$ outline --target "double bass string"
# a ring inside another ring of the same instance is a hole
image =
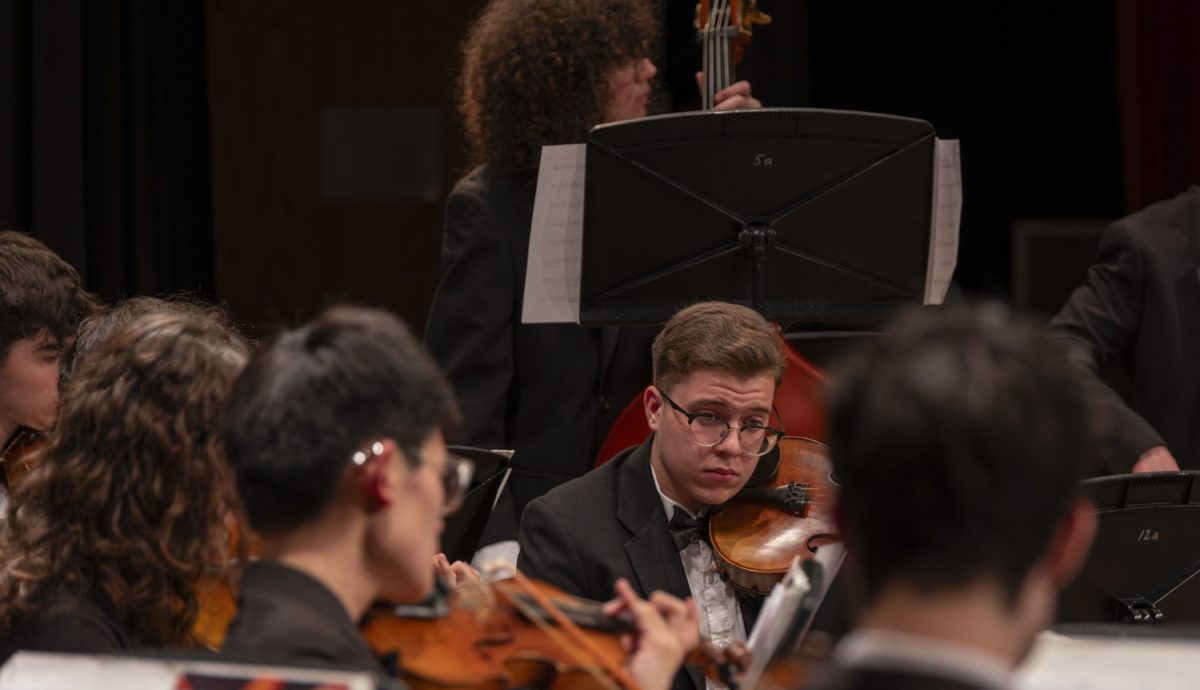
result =
[[[719,59],[718,71],[720,76],[716,91],[725,88],[731,83],[730,42],[727,32],[731,25],[731,10],[728,6],[728,0],[720,0],[721,7],[720,18],[718,23]]]
[[[703,35],[703,52],[704,92],[701,97],[704,110],[711,110],[715,105],[714,95],[729,84],[730,66],[730,55],[729,42],[725,35],[730,22],[729,0],[716,0],[710,8],[705,27],[701,31]]]

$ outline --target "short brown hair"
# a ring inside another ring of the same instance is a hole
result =
[[[743,379],[769,373],[778,387],[786,368],[786,358],[779,345],[778,336],[764,317],[748,307],[722,302],[701,302],[680,310],[669,320],[655,340],[652,348],[654,383],[660,389],[669,388],[695,370],[713,370],[731,373]]]
[[[14,231],[0,231],[0,362],[5,358],[13,342],[35,336],[44,329],[59,345],[73,336],[81,320],[99,307],[99,301],[84,290],[78,271],[39,241],[28,235]]]

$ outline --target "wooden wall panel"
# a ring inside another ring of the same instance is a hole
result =
[[[421,332],[438,276],[443,199],[463,168],[462,139],[453,107],[453,81],[457,68],[457,50],[468,22],[481,5],[477,1],[428,3],[362,0],[351,3],[314,0],[207,0],[206,9],[211,130],[216,291],[242,321],[257,329],[310,317],[324,305],[342,299],[388,307]],[[441,109],[441,193],[435,201],[327,201],[320,197],[320,125],[323,108],[368,107],[433,106]]]

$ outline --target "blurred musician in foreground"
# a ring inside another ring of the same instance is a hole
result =
[[[129,323],[84,357],[65,388],[56,423],[34,469],[17,488],[0,540],[0,660],[21,649],[99,653],[142,647],[192,646],[191,632],[199,607],[195,590],[199,582],[230,561],[226,518],[238,514],[238,503],[216,432],[232,383],[249,353],[243,339],[217,319],[196,314],[154,313]]]
[[[5,453],[21,433],[47,431],[54,420],[58,397],[59,357],[62,350],[72,339],[80,321],[96,307],[96,300],[83,289],[77,271],[41,243],[27,235],[11,231],[0,231],[0,445],[0,453]],[[0,513],[6,501],[8,468],[0,472]]]
[[[645,389],[642,400],[652,436],[640,446],[628,449],[604,465],[532,501],[521,518],[519,569],[577,595],[595,599],[609,598],[616,578],[629,579],[643,596],[656,589],[695,600],[700,610],[700,635],[719,648],[745,640],[755,609],[742,609],[732,587],[719,577],[705,527],[709,509],[732,498],[747,483],[761,456],[774,448],[782,433],[769,426],[774,396],[786,365],[774,331],[759,313],[738,305],[707,301],[679,311],[664,327],[653,344],[654,384]],[[704,688],[704,680],[690,669],[676,680],[676,689]]]
[[[262,539],[262,558],[245,572],[239,611],[229,630],[224,649],[232,658],[268,661],[301,661],[375,672],[383,672],[355,625],[378,598],[398,603],[419,603],[434,590],[434,559],[445,514],[455,508],[469,482],[469,463],[446,452],[445,435],[457,430],[459,414],[448,385],[434,363],[401,322],[385,312],[344,307],[332,309],[306,326],[283,334],[256,354],[236,386],[223,433],[252,526]],[[688,609],[683,602],[673,601],[666,616],[645,601],[625,598],[642,634],[630,667],[648,690],[665,690],[689,646],[687,631],[675,632],[666,620]]]
[[[1096,263],[1051,324],[1050,331],[1068,345],[1073,363],[1085,373],[1090,391],[1109,415],[1100,470],[1105,473],[1155,471],[1200,470],[1200,324],[1200,186],[1194,186],[1174,198],[1156,203],[1112,224],[1102,238]],[[1124,363],[1132,381],[1132,399],[1126,402],[1101,379],[1101,372],[1116,360]]]
[[[654,55],[658,20],[651,4],[641,0],[491,0],[470,29],[463,46],[463,63],[459,86],[459,108],[475,168],[457,183],[446,204],[441,280],[431,308],[425,342],[453,385],[464,410],[464,442],[478,447],[515,449],[513,474],[494,512],[483,543],[515,539],[518,518],[527,501],[590,469],[604,437],[620,413],[650,379],[649,346],[656,328],[582,328],[573,324],[521,324],[521,313],[536,179],[543,145],[581,143],[592,126],[646,116],[656,69],[649,58]],[[747,82],[739,82],[716,94],[717,109],[758,107]]]
[[[912,311],[878,340],[859,350],[835,376],[830,393],[830,441],[832,460],[841,488],[836,518],[866,602],[858,627],[835,648],[832,673],[814,686],[822,690],[868,688],[997,689],[1007,687],[1010,671],[1024,659],[1037,633],[1053,621],[1056,596],[1083,564],[1095,531],[1094,507],[1076,493],[1083,466],[1093,449],[1090,414],[1063,352],[1031,325],[1013,319],[998,304],[984,307]]]

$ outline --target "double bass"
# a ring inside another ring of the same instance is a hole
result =
[[[734,82],[734,66],[740,63],[751,40],[754,26],[771,24],[771,18],[759,10],[756,0],[702,0],[697,4],[694,26],[702,46],[702,68],[704,83],[701,90],[702,108],[707,111],[714,108],[714,95]]]

